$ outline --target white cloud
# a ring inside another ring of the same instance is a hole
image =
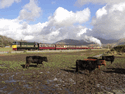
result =
[[[125,0],[77,0],[75,3],[76,6],[81,6],[89,3],[98,4],[116,4],[120,3],[125,2]]]
[[[107,13],[106,9],[105,11],[105,6],[102,8],[97,10],[96,15],[97,18],[101,17],[102,15],[106,15]]]
[[[125,15],[124,17],[125,13],[125,3],[118,3],[120,4],[108,5],[104,6],[103,8],[98,10],[96,13],[96,18],[95,16],[92,20],[93,29],[91,34],[95,36],[97,36],[107,39],[119,39],[125,37]]]
[[[77,35],[78,37],[85,33],[86,33],[87,28],[83,28],[85,29],[81,29],[79,33],[77,33]]]
[[[18,3],[22,0],[0,0],[0,9],[8,7],[10,7],[14,2]]]
[[[90,36],[85,37],[86,32],[88,29],[80,24],[84,23],[89,20],[90,12],[88,8],[85,9],[81,11],[78,11],[75,13],[71,11],[69,11],[63,8],[60,7],[55,11],[53,16],[49,17],[49,20],[47,22],[41,23],[40,22],[36,24],[32,25],[29,25],[26,21],[17,19],[7,20],[9,19],[0,19],[0,34],[12,38],[16,40],[21,40],[21,39],[29,41],[44,42],[51,43],[64,39],[83,39],[85,38],[91,41],[91,39],[95,39],[97,41],[96,39],[92,37],[88,38]],[[62,10],[63,13],[65,13],[65,15],[64,17],[60,17],[60,11],[58,10]],[[78,25],[73,25],[76,23],[78,23]],[[73,20],[74,18],[74,22]]]
[[[41,12],[41,8],[37,6],[37,2],[36,4],[35,0],[30,0],[30,2],[24,6],[22,10],[21,9],[20,14],[18,18],[20,20],[34,21],[35,18],[39,17]]]
[[[79,23],[80,24],[84,23],[89,20],[90,16],[90,12],[89,8],[87,8],[81,11],[78,11],[75,13],[71,11],[69,11],[61,7],[57,8],[54,14],[52,15],[54,16],[51,16],[48,18],[51,24],[55,25],[56,27],[56,25],[59,26],[69,26],[75,23]]]

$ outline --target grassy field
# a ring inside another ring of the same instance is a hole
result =
[[[47,56],[49,62],[47,63],[45,63],[45,67],[47,67],[58,68],[56,67],[61,68],[71,67],[75,65],[75,61],[78,59],[82,59],[82,60],[88,57],[89,56],[94,56],[100,54],[104,52],[104,50],[94,51],[96,50],[92,51],[89,51],[88,49],[88,51],[72,52],[61,52],[51,53],[47,52],[39,53],[17,53],[3,54],[5,55],[1,57],[0,64],[5,64],[4,67],[0,67],[2,68],[6,68],[10,69],[12,68],[16,70],[17,69],[22,69],[22,65],[21,67],[20,64],[24,64],[26,63],[25,61],[25,57],[31,54],[37,55],[37,54],[41,56]],[[31,69],[34,67],[30,67],[32,68],[28,68]],[[33,68],[35,69],[37,69],[37,68]],[[4,61],[1,60],[3,59]]]
[[[0,51],[12,51],[12,48],[1,48],[0,46]]]
[[[4,67],[2,66],[0,66],[0,68],[14,69],[14,70],[18,69],[22,69],[22,66],[19,65],[23,64],[22,65],[26,63],[25,58],[26,56],[30,55],[34,55],[47,56],[48,60],[48,61],[49,62],[44,64],[45,67],[58,68],[62,68],[73,67],[75,65],[75,61],[78,59],[82,59],[81,60],[88,58],[86,57],[90,57],[104,53],[104,52],[108,50],[91,50],[93,51],[88,50],[87,51],[73,52],[55,52],[57,53],[51,52],[52,53],[47,52],[37,53],[38,52],[34,53],[11,53],[1,54],[2,56],[0,58],[0,64],[3,65],[4,63]],[[28,69],[38,69],[40,68],[31,67]],[[120,56],[125,57],[125,54],[121,55],[114,55],[116,56]],[[3,59],[4,61],[1,60]],[[109,64],[108,62],[107,64]]]

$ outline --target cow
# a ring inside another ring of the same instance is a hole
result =
[[[89,57],[86,59],[84,60],[92,60],[96,59],[94,60],[98,59],[100,61],[101,65],[105,65],[106,67],[106,63],[104,59],[99,59],[95,57]]]
[[[41,57],[41,56],[26,56],[26,64],[25,64],[25,68],[29,67],[29,65],[30,63],[36,63],[38,68],[38,64],[42,64],[43,65],[43,63],[42,63],[43,61],[48,62],[47,57]],[[43,67],[45,67],[43,66]]]
[[[77,73],[79,69],[83,70],[87,70],[85,69],[89,70],[89,74],[90,73],[97,68],[98,68],[98,65],[102,65],[101,64],[98,59],[94,61],[90,60],[76,60],[76,71]]]
[[[89,57],[86,59],[97,59],[99,58],[93,57]]]
[[[111,61],[111,65],[112,63],[113,62],[115,58],[113,54],[112,56],[102,56],[102,60]]]

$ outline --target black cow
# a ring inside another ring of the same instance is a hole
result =
[[[89,57],[86,59],[97,59],[99,58],[93,57]]]
[[[114,55],[113,55],[111,56],[102,56],[102,59],[107,61],[111,61],[111,65],[113,61],[114,61],[115,57]]]
[[[37,65],[38,67],[38,64],[42,64],[43,65],[42,61],[43,63],[43,61],[48,62],[47,57],[35,56],[26,56],[26,62],[25,67],[26,69],[28,65],[29,68],[29,64],[32,63],[37,63]]]
[[[79,69],[84,70],[86,69],[89,70],[89,74],[90,73],[94,70],[96,69],[94,68],[98,68],[98,65],[102,65],[101,64],[98,59],[96,61],[84,60],[77,60],[76,63],[76,71],[77,73]]]
[[[101,65],[105,65],[106,67],[106,61],[105,63],[104,59],[99,59],[95,57],[89,57],[86,59],[91,59],[89,60],[94,59],[98,59],[100,61]],[[103,60],[103,61],[102,62],[102,60]]]

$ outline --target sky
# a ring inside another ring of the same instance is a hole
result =
[[[113,39],[117,40],[125,37],[125,6],[125,1],[123,0],[0,0],[0,35],[6,36],[11,38],[15,40],[23,40],[35,42],[48,43],[53,43],[59,41],[59,40],[68,39],[84,40],[87,42],[93,42],[98,44],[101,45],[101,41],[97,38],[109,39]]]

